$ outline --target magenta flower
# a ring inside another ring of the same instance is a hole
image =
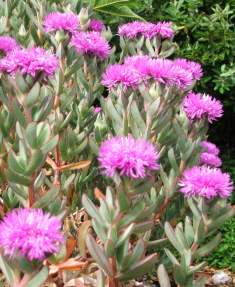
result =
[[[152,60],[150,68],[150,75],[157,81],[165,84],[168,86],[174,86],[178,88],[179,89],[185,89],[192,85],[192,74],[187,71],[179,66],[174,64],[174,62],[170,60],[164,59],[155,59],[157,60]]]
[[[222,161],[221,160],[217,155],[206,152],[204,152],[200,154],[200,163],[201,165],[205,165],[213,167],[220,167],[222,165]]]
[[[120,85],[125,89],[130,87],[132,88],[136,88],[140,83],[142,79],[139,73],[133,68],[131,66],[118,64],[113,64],[115,65],[109,65],[106,70],[102,78],[102,84],[108,88],[110,89],[116,87]]]
[[[223,107],[220,101],[215,99],[208,95],[199,93],[189,92],[189,93],[185,98],[183,102],[183,106],[184,110],[186,113],[187,117],[191,120],[196,120],[204,118],[207,118],[210,123],[211,123],[219,118],[221,118],[223,114]]]
[[[51,76],[55,73],[58,66],[58,60],[55,55],[51,54],[42,48],[37,47],[35,48],[31,48],[18,50],[14,50],[5,57],[0,60],[0,72],[3,72],[14,75],[18,71],[23,74],[30,75],[34,78],[39,73],[43,73],[47,76]]]
[[[143,79],[145,79],[149,78],[150,74],[150,69],[152,61],[152,60],[153,59],[146,55],[139,55],[135,56],[131,56],[126,58],[124,62],[124,65],[129,66],[135,69],[140,75]]]
[[[174,63],[173,61],[164,59],[151,59],[149,56],[144,55],[140,56],[134,56],[126,58],[123,65],[112,65],[108,67],[105,74],[104,74],[102,83],[109,88],[115,87],[119,84],[122,84],[125,88],[129,87],[136,88],[138,84],[142,82],[147,80],[152,79],[166,85],[171,87],[175,87],[179,89],[186,89],[191,86],[193,81],[192,74],[187,71]]]
[[[159,30],[156,24],[151,23],[147,22],[149,23],[145,23],[141,32],[141,35],[145,37],[146,38],[152,39],[153,37],[160,36],[158,32],[159,32]]]
[[[121,36],[126,37],[130,39],[132,39],[136,38],[140,36],[144,36],[146,38],[150,38],[150,39],[157,36],[164,38],[169,38],[173,37],[174,33],[171,22],[160,22],[156,24],[147,22],[134,21],[123,25],[119,26],[118,34]]]
[[[67,32],[73,33],[78,29],[79,23],[78,16],[73,13],[68,13],[52,12],[45,17],[43,25],[46,32],[52,32],[60,30],[63,30]]]
[[[121,36],[126,37],[131,39],[135,38],[139,36],[143,33],[145,26],[145,22],[135,21],[119,26],[118,33]]]
[[[94,109],[94,113],[99,114],[102,110],[102,108],[100,107],[94,107],[93,111]]]
[[[172,38],[174,35],[174,31],[172,27],[172,22],[168,22],[164,21],[162,22],[158,22],[156,25],[156,27],[157,35],[161,36],[163,38]]]
[[[16,49],[19,49],[20,47],[19,45],[14,38],[7,36],[0,36],[0,52],[4,52],[2,53],[7,54],[12,51]]]
[[[203,149],[205,152],[216,155],[219,155],[220,151],[218,147],[214,144],[208,141],[202,141],[200,144],[200,145]]]
[[[98,58],[103,59],[107,58],[111,52],[111,48],[106,40],[97,32],[77,32],[72,38],[71,42],[72,46],[74,46],[78,54],[91,54],[98,57]]]
[[[33,209],[25,208],[23,209],[16,209],[8,213],[3,219],[0,224],[0,246],[8,257],[13,257],[19,255],[24,256],[30,260],[42,260],[51,254],[58,252],[60,245],[64,240],[61,230],[61,223],[59,219],[54,216],[52,216],[48,213],[43,213],[42,209]]]
[[[190,72],[195,80],[200,80],[203,75],[202,68],[200,64],[193,61],[190,61],[186,59],[177,59],[173,61],[175,62],[174,63],[184,69]]]
[[[149,175],[151,171],[159,169],[159,165],[157,162],[159,158],[158,153],[155,148],[152,144],[142,139],[135,139],[130,136],[128,137],[114,137],[103,142],[100,147],[98,160],[101,168],[107,176],[112,177],[115,173],[119,173],[122,176],[127,176],[135,179],[139,178],[143,178],[148,175]]]
[[[96,32],[101,32],[105,27],[102,21],[97,19],[91,19],[89,25],[89,29]]]
[[[215,168],[211,168],[207,166],[203,166],[199,167],[194,167],[185,171],[179,183],[180,189],[178,190],[186,196],[184,197],[201,196],[209,199],[217,196],[223,198],[227,198],[231,194],[233,189],[232,182],[228,173],[224,173],[219,169]]]

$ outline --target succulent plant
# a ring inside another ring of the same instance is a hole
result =
[[[79,1],[0,1],[1,21],[4,25],[4,34],[16,37],[16,42],[10,38],[0,37],[0,100],[0,166],[1,194],[0,213],[2,218],[0,234],[0,266],[10,286],[41,286],[55,273],[79,270],[79,284],[88,280],[90,285],[118,287],[155,269],[162,287],[170,287],[171,276],[180,287],[205,286],[204,278],[196,276],[205,264],[199,260],[212,251],[220,241],[219,226],[235,213],[226,200],[233,190],[229,175],[216,168],[213,159],[220,161],[217,148],[206,141],[209,124],[222,116],[223,111],[221,103],[210,96],[192,92],[194,85],[202,76],[201,64],[183,59],[172,59],[177,44],[173,42],[174,28],[171,22],[149,23],[137,21],[119,26],[120,43],[117,48],[108,43],[112,36],[111,30],[92,17],[92,8],[87,6],[80,10]],[[14,249],[8,251],[10,239],[23,237],[28,245],[15,242]],[[46,219],[53,222],[58,236],[51,236],[52,227],[40,226]],[[69,226],[68,221],[79,209],[82,216]],[[26,256],[32,251],[41,251],[42,256]],[[15,223],[16,235],[9,228]],[[64,241],[60,228],[63,222]],[[25,222],[19,220],[21,212]],[[38,242],[38,250],[32,240]]]

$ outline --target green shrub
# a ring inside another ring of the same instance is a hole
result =
[[[216,267],[217,268],[232,268],[232,271],[235,271],[235,218],[233,218],[225,223],[221,229],[222,234],[223,234],[222,240],[220,244],[216,250],[208,257],[208,263],[212,266]]]
[[[234,60],[235,56],[234,45],[235,35],[234,24],[235,0],[219,1],[185,0],[165,1],[161,0],[152,2],[154,12],[146,10],[142,16],[153,21],[169,19],[174,22],[178,27],[178,41],[181,48],[177,55],[200,61],[204,65],[205,75],[201,85],[208,90],[213,89],[221,94],[225,93],[232,90],[235,84],[235,65]]]

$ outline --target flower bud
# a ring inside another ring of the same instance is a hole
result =
[[[107,29],[103,30],[101,34],[108,42],[112,39],[113,35],[109,27]]]
[[[88,9],[86,8],[82,8],[78,16],[79,20],[81,26],[85,26],[87,23],[89,19],[88,13]]]
[[[66,38],[66,36],[64,32],[60,30],[56,32],[55,38],[58,43],[59,43],[63,42]]]

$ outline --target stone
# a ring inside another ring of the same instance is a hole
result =
[[[229,275],[222,271],[218,271],[220,272],[216,272],[212,277],[212,283],[218,286],[218,285],[230,283],[232,280],[232,279]]]

